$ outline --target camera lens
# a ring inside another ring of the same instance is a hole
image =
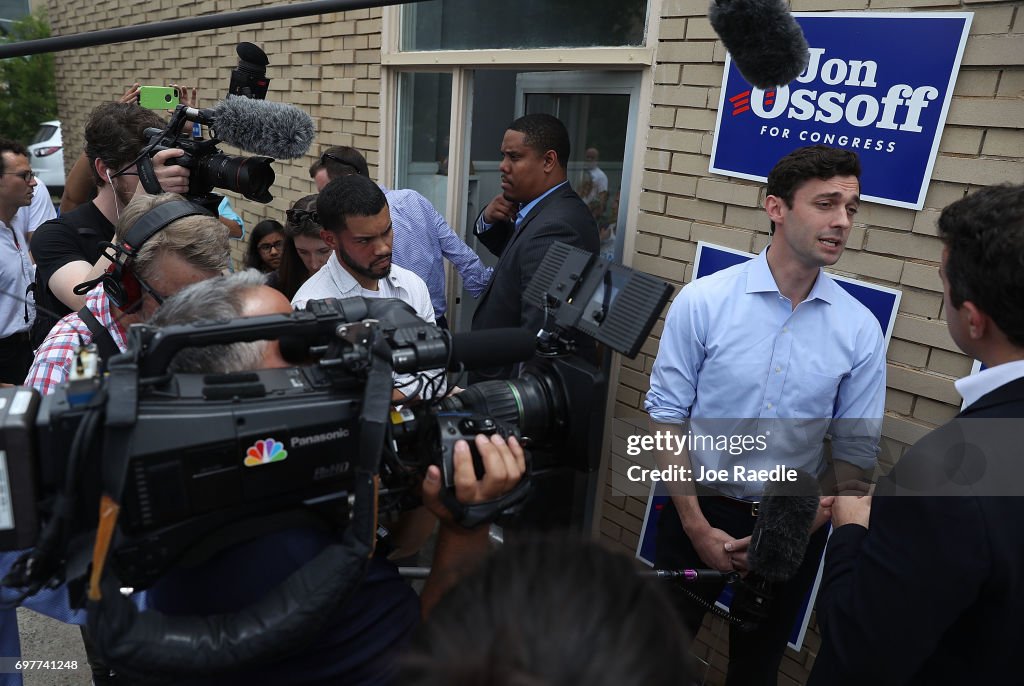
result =
[[[263,203],[270,202],[272,197],[269,191],[275,180],[275,174],[271,166],[273,159],[266,157],[243,157],[217,153],[198,158],[192,172],[196,177],[196,184],[237,192],[249,199]]]
[[[512,381],[487,381],[471,385],[462,392],[444,399],[441,406],[447,410],[469,410],[505,423],[518,426],[523,435],[537,441],[543,441],[553,436],[560,428],[564,409],[558,399],[557,381],[547,376],[528,374]]]

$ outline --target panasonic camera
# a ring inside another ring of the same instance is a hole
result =
[[[473,385],[460,394],[431,401],[447,370],[460,371],[463,360],[506,365],[509,359],[481,357],[479,332],[455,335],[419,320],[411,307],[395,299],[314,300],[301,312],[165,327],[131,326],[126,353],[112,357],[102,376],[88,348],[78,352],[69,381],[45,399],[27,387],[0,390],[0,550],[26,550],[2,583],[27,595],[66,579],[74,606],[88,607],[91,634],[113,663],[141,669],[181,670],[194,663],[229,665],[266,656],[237,637],[257,633],[296,639],[295,616],[325,616],[357,585],[376,542],[378,513],[414,507],[426,468],[439,465],[443,481],[442,497],[458,521],[469,526],[511,517],[511,522],[571,525],[592,496],[608,382],[598,366],[574,352],[581,336],[590,336],[623,354],[635,355],[672,291],[668,283],[559,243],[548,251],[526,296],[547,312],[545,326],[518,379]],[[272,598],[212,625],[199,617],[171,625],[151,611],[142,613],[116,591],[120,585],[147,589],[173,566],[197,564],[233,545],[299,521],[336,531],[336,541],[271,592]],[[465,506],[454,498],[454,447],[458,440],[496,433],[518,436],[528,451],[528,471],[518,485],[499,499]],[[173,358],[183,348],[267,339],[279,339],[282,351],[299,349],[304,362],[293,367],[226,374],[168,373]],[[393,373],[418,373],[424,379],[418,404],[392,407]],[[186,646],[205,650],[200,661]]]

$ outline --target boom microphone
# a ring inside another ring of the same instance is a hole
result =
[[[768,483],[759,506],[757,522],[754,527],[748,552],[748,561],[751,571],[770,581],[785,581],[794,576],[802,563],[819,503],[819,488],[817,480],[805,472],[796,469],[796,479],[792,481],[773,481]]]
[[[710,23],[732,57],[741,73],[753,86],[763,89],[788,84],[803,72],[809,62],[809,48],[801,28],[793,18],[784,0],[714,0],[709,10]]]
[[[210,125],[218,139],[248,152],[277,159],[295,159],[303,156],[310,147],[315,136],[314,124],[309,114],[294,105],[236,96],[230,96],[214,106],[200,111],[190,110],[189,115],[198,115],[199,120]]]

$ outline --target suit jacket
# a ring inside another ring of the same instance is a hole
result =
[[[472,322],[472,330],[506,327],[523,327],[533,332],[539,331],[545,316],[541,309],[525,302],[522,296],[551,244],[560,241],[591,252],[598,252],[600,243],[596,224],[590,211],[567,182],[538,203],[523,220],[518,230],[509,222],[499,222],[477,237],[499,259],[490,282],[481,297]],[[480,378],[510,378],[512,366],[478,373]]]
[[[1024,684],[1017,653],[1024,641],[1024,496],[1024,452],[1020,434],[1024,424],[1024,377],[1005,384],[979,399],[956,418],[919,441],[878,485],[870,517],[870,529],[851,524],[837,528],[830,539],[817,609],[824,640],[808,685],[841,684]]]

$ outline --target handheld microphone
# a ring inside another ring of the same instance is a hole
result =
[[[784,0],[714,0],[709,10],[709,19],[713,28],[731,55],[741,73],[753,86],[763,89],[788,84],[803,72],[809,62],[809,48],[801,28],[793,18]]]
[[[784,581],[793,577],[801,565],[811,534],[811,529],[818,509],[820,492],[817,479],[801,470],[796,470],[796,479],[792,481],[773,481],[768,483],[759,505],[758,518],[751,535],[748,557],[750,570],[769,581]]]
[[[312,118],[303,110],[292,105],[237,96],[230,96],[212,107],[201,110],[189,108],[188,117],[210,125],[218,139],[248,152],[277,159],[293,159],[301,157],[308,151],[315,137],[315,130]]]

